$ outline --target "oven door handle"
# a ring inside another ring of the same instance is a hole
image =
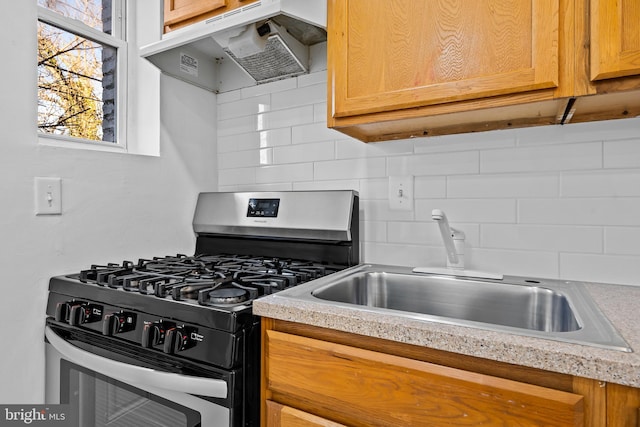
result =
[[[226,398],[228,386],[224,380],[205,378],[169,373],[119,362],[85,351],[71,344],[56,334],[50,327],[45,326],[45,335],[50,343],[66,360],[101,374],[126,383],[143,387],[150,386],[162,389],[214,398]]]

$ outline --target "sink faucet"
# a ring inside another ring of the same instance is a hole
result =
[[[439,227],[447,253],[447,268],[460,269],[464,269],[464,249],[465,233],[450,226],[445,213],[439,209],[434,209],[432,212],[432,219],[438,222]]]
[[[438,208],[432,211],[432,219],[438,222],[439,228],[443,239],[447,254],[447,259],[446,268],[426,266],[413,268],[413,273],[428,274],[440,274],[464,277],[480,278],[502,280],[504,276],[500,273],[486,272],[487,271],[465,269],[464,255],[465,237],[464,232],[451,227],[444,212]]]

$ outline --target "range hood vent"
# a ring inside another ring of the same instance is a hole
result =
[[[246,6],[166,34],[161,41],[142,47],[139,53],[159,68],[162,72],[211,91],[218,92],[220,83],[219,70],[221,66],[238,66],[256,83],[264,83],[303,74],[309,72],[309,46],[326,41],[326,0],[261,0]]]
[[[258,83],[264,83],[280,79],[297,76],[308,72],[309,49],[272,21],[268,21],[260,25],[256,24],[247,26],[240,34],[230,37],[219,35],[214,36],[214,40],[223,47],[224,52],[238,65]]]

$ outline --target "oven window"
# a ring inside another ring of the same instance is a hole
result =
[[[73,409],[77,408],[78,426],[113,427],[153,426],[162,427],[196,427],[201,426],[200,414],[193,410],[113,379],[83,368],[66,361],[61,361],[61,403],[69,404]]]

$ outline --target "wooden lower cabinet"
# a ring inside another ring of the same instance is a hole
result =
[[[263,319],[262,426],[467,426],[484,425],[517,426],[638,426],[638,408],[640,404],[640,390],[602,382],[491,361],[367,337],[271,319]]]

